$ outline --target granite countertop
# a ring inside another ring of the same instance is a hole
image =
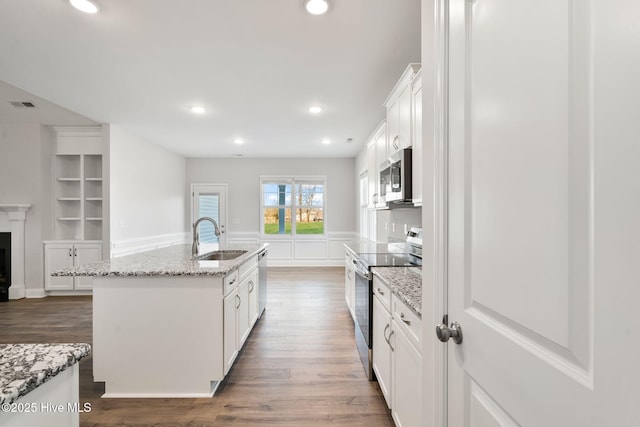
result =
[[[371,271],[390,287],[393,294],[397,295],[399,299],[405,303],[414,313],[421,317],[422,311],[422,270],[418,267],[374,267]]]
[[[233,252],[238,251],[247,251],[242,256],[229,260],[219,261],[192,259],[191,250],[191,245],[177,245],[89,264],[78,267],[53,272],[51,276],[90,276],[113,277],[148,276],[224,276],[238,267],[269,244],[238,244],[219,246],[215,244],[209,245],[201,245],[201,250],[197,257],[202,258],[213,252],[220,250]]]
[[[86,356],[90,354],[91,349],[89,344],[77,343],[69,344],[0,344],[0,404],[6,404],[11,403],[54,377]]]
[[[360,253],[381,253],[388,252],[388,243],[378,243],[364,239],[356,239],[344,244],[345,248],[346,248],[355,254]]]

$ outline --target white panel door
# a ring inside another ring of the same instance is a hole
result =
[[[226,214],[227,184],[192,184],[192,224],[199,218],[204,216],[213,218],[218,224],[221,232],[221,236],[216,236],[213,224],[208,221],[201,222],[198,227],[199,237],[201,243],[226,243]]]
[[[95,262],[102,260],[102,244],[89,243],[85,244],[74,244],[75,267],[79,267],[83,265]],[[76,280],[75,289],[83,289],[90,290],[93,286],[93,277],[89,276],[78,276],[74,279]]]
[[[628,0],[452,0],[438,3],[448,9],[449,40],[448,191],[448,242],[447,257],[449,322],[458,321],[464,334],[461,345],[448,341],[448,426],[640,426],[638,379],[640,375],[640,313],[636,308],[640,295],[640,234],[639,109],[640,85],[640,2]]]

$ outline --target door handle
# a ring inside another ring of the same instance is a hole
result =
[[[455,321],[451,322],[450,327],[446,326],[446,319],[442,319],[445,323],[441,323],[436,326],[436,334],[438,338],[441,342],[448,342],[451,337],[456,344],[461,344],[463,340],[463,336],[461,326]]]

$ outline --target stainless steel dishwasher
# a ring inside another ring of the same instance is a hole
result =
[[[263,314],[266,307],[267,293],[267,256],[268,252],[266,248],[265,248],[260,252],[258,254],[259,285],[258,303],[258,307],[259,317],[261,318]]]

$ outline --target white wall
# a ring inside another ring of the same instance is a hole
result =
[[[184,242],[187,236],[188,224],[185,208],[187,204],[186,159],[159,146],[143,139],[116,125],[110,125],[109,179],[110,191],[110,225],[111,257],[119,256],[170,244]]]
[[[301,252],[309,248],[303,248],[302,244],[287,243],[280,246],[271,244],[270,260],[276,264],[279,258],[283,265],[330,265],[343,263],[344,253],[340,240],[350,239],[357,233],[356,220],[357,213],[356,206],[357,194],[353,184],[353,177],[355,173],[355,158],[293,159],[211,158],[207,159],[189,158],[187,162],[187,187],[192,183],[228,184],[228,207],[227,231],[230,240],[253,239],[259,238],[260,228],[260,175],[325,175],[327,179],[327,194],[325,218],[326,241],[313,247],[325,252],[324,256],[309,255],[305,259]],[[290,248],[290,256],[286,254],[287,248]],[[188,204],[186,208],[189,215]]]
[[[42,241],[46,238],[51,229],[51,208],[50,199],[48,195],[51,189],[51,147],[52,141],[49,129],[38,124],[0,124],[0,204],[32,204],[26,215],[25,228],[25,285],[27,292],[27,296],[39,296],[43,294],[43,248]]]

